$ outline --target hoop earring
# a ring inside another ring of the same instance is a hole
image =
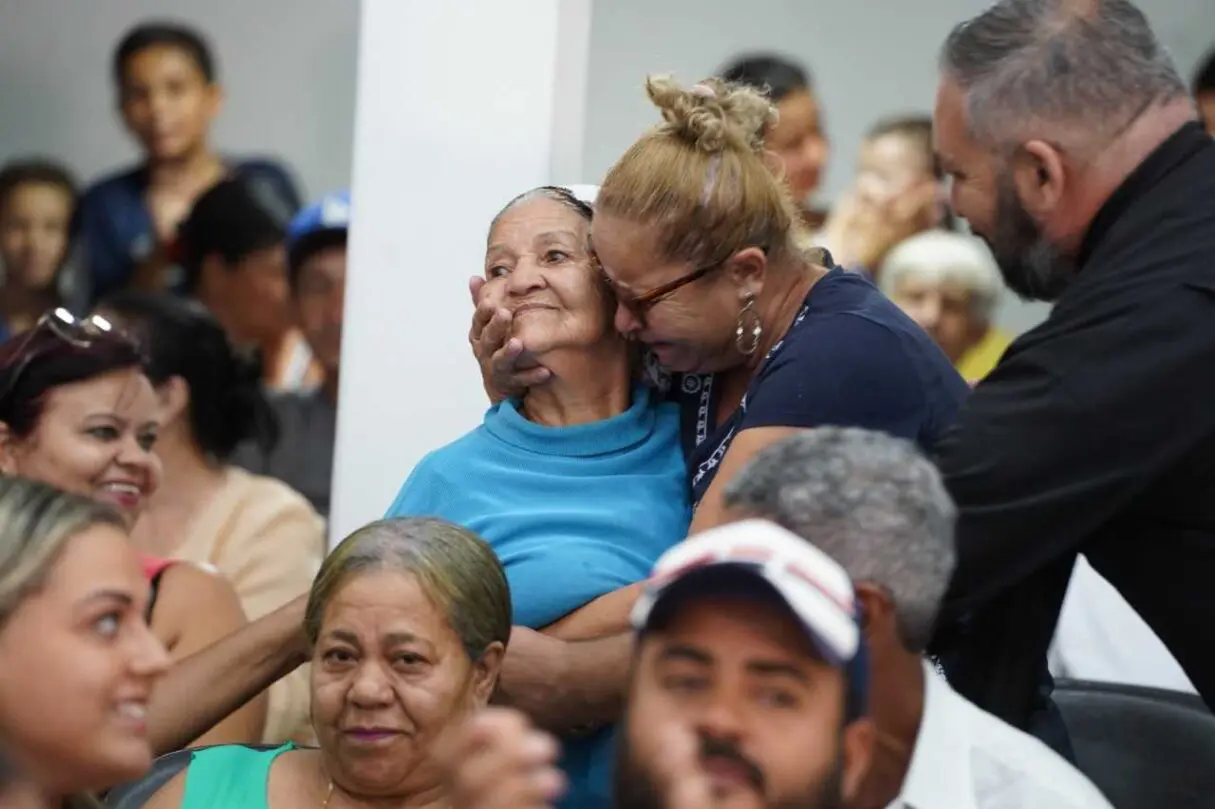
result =
[[[745,356],[750,356],[758,349],[763,330],[761,318],[755,310],[755,294],[747,293],[745,297],[739,314],[735,331],[735,342],[737,350]]]

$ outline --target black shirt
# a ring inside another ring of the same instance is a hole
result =
[[[929,336],[864,277],[835,268],[813,285],[791,327],[768,353],[737,409],[718,424],[720,386],[713,375],[683,375],[675,381],[694,504],[699,502],[711,484],[734,437],[749,428],[777,426],[786,427],[851,426],[884,432],[931,448],[954,421],[969,388]]]
[[[938,637],[939,645],[955,646],[950,683],[980,706],[1023,727],[1076,553],[1081,552],[1114,585],[1168,646],[1209,706],[1215,704],[1215,396],[1215,144],[1196,122],[1183,126],[1142,163],[1105,204],[1091,226],[1080,255],[1080,272],[1043,324],[1019,338],[962,409],[958,425],[938,447],[938,460],[959,509],[957,566]],[[960,642],[951,617],[973,609]]]

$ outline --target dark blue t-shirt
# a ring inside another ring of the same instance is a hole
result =
[[[154,246],[153,225],[145,200],[148,176],[143,166],[101,179],[86,191],[77,210],[76,233],[81,250],[84,280],[90,287],[90,299],[95,301],[125,286],[137,265],[149,255]],[[288,172],[276,163],[264,160],[232,161],[232,174],[248,182],[267,208],[286,223],[300,208],[299,194]]]
[[[681,406],[684,447],[689,464],[693,501],[698,504],[710,485],[735,435],[746,429],[776,426],[792,427],[851,426],[880,431],[917,442],[927,453],[954,419],[970,389],[930,337],[864,277],[835,268],[813,286],[789,331],[769,352],[735,412],[717,426],[720,389],[712,375],[684,375],[672,381]]]

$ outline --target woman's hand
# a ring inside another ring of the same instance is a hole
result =
[[[485,284],[485,278],[473,277],[470,281],[470,294],[475,307],[469,338],[470,345],[481,369],[485,391],[492,402],[524,395],[529,387],[547,382],[552,373],[528,355],[521,340],[511,337],[512,316],[510,311],[487,299],[482,300],[481,291]]]

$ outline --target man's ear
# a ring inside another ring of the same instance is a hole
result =
[[[861,788],[870,769],[876,735],[876,730],[871,719],[867,717],[860,717],[845,726],[842,736],[842,755],[841,792],[845,805],[853,804],[861,792]]]
[[[881,632],[883,628],[894,624],[894,610],[890,595],[882,588],[870,582],[856,582],[853,587],[857,599],[860,603],[863,619],[863,630],[866,638],[872,638],[875,632]]]
[[[1056,146],[1045,141],[1033,140],[1021,145],[1012,160],[1012,175],[1015,188],[1025,209],[1036,218],[1044,218],[1052,213],[1061,205],[1065,191],[1066,175],[1063,155]]]
[[[15,439],[9,426],[5,422],[0,422],[0,475],[12,476],[17,474],[17,465],[14,450]]]
[[[212,253],[204,256],[200,261],[196,286],[196,291],[200,298],[206,299],[216,295],[221,295],[226,286],[226,281],[230,273],[219,253]]]
[[[226,95],[223,86],[217,82],[212,82],[207,88],[207,98],[206,100],[208,117],[213,120],[219,116],[223,109],[226,99]]]

